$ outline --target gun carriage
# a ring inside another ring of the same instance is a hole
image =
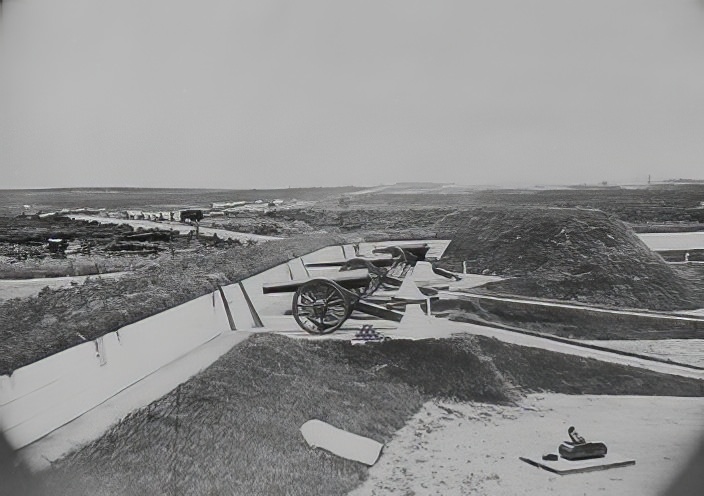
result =
[[[342,261],[307,263],[306,267],[339,267],[339,271],[332,276],[311,278],[303,280],[264,284],[263,293],[268,294],[293,292],[291,313],[298,324],[303,330],[313,334],[329,334],[339,328],[356,312],[387,320],[399,322],[403,316],[402,309],[409,303],[423,303],[426,299],[413,301],[396,298],[394,292],[401,286],[403,279],[418,261],[424,261],[429,248],[427,244],[394,246],[375,249],[373,253],[378,256],[368,258],[358,257]],[[421,292],[427,297],[434,297],[438,292],[430,288],[421,288]],[[433,269],[441,275],[452,274],[440,269]]]

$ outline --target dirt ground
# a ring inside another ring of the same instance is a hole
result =
[[[118,278],[128,273],[126,272],[116,272],[91,276],[77,276],[46,278],[24,279],[0,279],[0,302],[14,298],[23,298],[37,295],[46,287],[53,289],[69,288],[74,286],[83,284],[91,277],[104,279]]]
[[[684,467],[697,447],[698,440],[704,441],[704,399],[625,396],[571,396],[559,394],[533,394],[524,399],[517,407],[479,403],[428,402],[385,447],[378,463],[370,469],[368,480],[348,496],[416,495],[440,495],[445,496],[475,494],[507,495],[528,494],[590,495],[601,494],[628,496],[659,495]],[[522,461],[518,457],[541,456],[545,453],[556,453],[559,443],[567,438],[567,428],[572,425],[588,440],[605,442],[610,453],[636,460],[637,465],[581,474],[558,475],[532,466]]]

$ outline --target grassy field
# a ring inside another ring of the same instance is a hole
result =
[[[58,291],[47,289],[37,296],[0,304],[0,373],[5,373],[61,350],[91,339],[214,290],[217,283],[231,283],[323,246],[348,240],[370,240],[436,237],[453,239],[440,264],[459,271],[463,260],[470,260],[470,269],[510,276],[509,280],[490,284],[487,289],[502,293],[533,296],[615,307],[646,308],[661,310],[704,308],[704,284],[694,269],[670,266],[645,247],[626,225],[601,213],[566,209],[490,208],[452,211],[428,208],[391,213],[386,210],[338,210],[316,216],[316,211],[288,212],[279,215],[297,216],[317,230],[328,230],[327,234],[308,235],[254,246],[215,246],[207,242],[194,242],[191,249],[158,255],[153,260],[137,257],[141,269],[117,280],[93,280],[88,284]],[[597,328],[577,322],[509,315],[509,320],[521,320],[538,330],[578,336],[587,339],[624,338],[623,326]],[[504,319],[509,309],[502,308],[489,313]]]
[[[695,396],[704,394],[701,382],[537,350],[518,347],[487,338],[471,337],[416,342],[393,341],[378,345],[353,346],[346,342],[293,340],[275,335],[256,335],[227,354],[214,365],[153,404],[129,416],[100,439],[58,463],[40,479],[54,494],[89,495],[165,494],[344,495],[366,478],[366,467],[308,447],[297,429],[312,417],[385,443],[430,398],[510,404],[526,391],[550,391],[577,394],[653,394]]]
[[[518,189],[502,189],[478,188],[462,190],[455,190],[454,194],[441,194],[431,191],[427,193],[409,193],[413,188],[401,187],[373,194],[352,196],[350,203],[354,208],[377,206],[388,208],[418,208],[430,205],[449,208],[502,207],[547,207],[597,209],[613,215],[623,221],[631,223],[644,224],[669,222],[704,223],[704,209],[700,208],[700,202],[704,200],[704,183],[696,184],[661,184],[638,188],[605,187],[596,188],[578,187],[570,188]]]
[[[118,257],[103,256],[92,262],[114,270],[139,269],[118,280],[91,280],[89,284],[62,290],[43,290],[38,296],[0,303],[0,373],[6,373],[48,355],[96,337],[214,290],[217,284],[231,283],[326,245],[349,240],[371,240],[436,237],[453,240],[439,264],[457,272],[467,260],[471,271],[510,276],[508,280],[489,284],[486,290],[618,308],[641,308],[657,310],[695,309],[704,307],[704,283],[694,269],[669,265],[645,246],[625,224],[600,212],[566,209],[489,207],[465,210],[439,208],[397,209],[362,209],[306,210],[277,212],[270,218],[304,223],[317,233],[254,246],[226,245],[214,246],[212,242],[197,240],[188,248],[182,246],[172,255],[168,252],[150,257],[127,256],[137,264],[134,268]],[[590,339],[626,338],[627,325],[597,327],[583,322],[522,313],[507,307],[487,311],[495,318],[520,321],[537,330]],[[77,227],[110,238],[116,229],[82,224]],[[70,260],[74,270],[91,269],[91,255],[82,255],[86,263]],[[4,235],[14,240],[28,235],[24,226]],[[698,328],[693,336],[682,336],[675,327],[664,331],[677,333],[663,337],[700,337]],[[34,262],[25,262],[28,271]],[[40,268],[48,270],[46,262]]]

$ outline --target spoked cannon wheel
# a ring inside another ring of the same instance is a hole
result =
[[[296,291],[293,299],[292,310],[294,318],[301,328],[312,334],[326,334],[335,331],[347,320],[352,311],[354,302],[346,290],[333,281],[326,279],[313,279],[302,284]]]

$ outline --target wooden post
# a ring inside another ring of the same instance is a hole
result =
[[[220,295],[222,299],[228,320],[231,330],[233,331],[237,330],[226,297],[222,288],[220,285],[217,285]]]
[[[265,327],[259,316],[247,292],[244,287],[242,282],[240,280],[239,284],[240,288],[245,299],[251,314],[253,322],[255,328],[260,328]]]

